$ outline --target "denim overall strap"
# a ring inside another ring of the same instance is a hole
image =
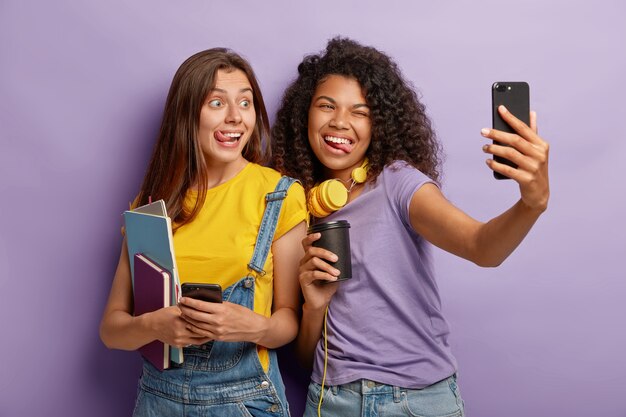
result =
[[[266,274],[263,267],[267,258],[275,232],[276,225],[281,211],[283,201],[287,195],[287,191],[292,184],[297,180],[286,176],[282,176],[273,192],[266,194],[265,198],[267,205],[262,219],[253,254],[251,260],[248,265],[249,269],[253,270],[262,276]]]

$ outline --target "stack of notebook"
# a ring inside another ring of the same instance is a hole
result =
[[[164,200],[159,200],[149,204],[124,212],[124,218],[128,251],[133,282],[133,294],[136,316],[157,309],[177,304],[180,295],[180,283],[176,266],[173,243],[171,220],[167,215]],[[140,348],[140,352],[156,367],[162,370],[168,368],[170,360],[179,363],[183,362],[182,349],[173,347],[157,340]]]

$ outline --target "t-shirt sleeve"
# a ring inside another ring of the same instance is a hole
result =
[[[439,186],[436,182],[426,175],[417,169],[403,162],[395,162],[392,166],[385,168],[387,174],[385,177],[386,187],[388,191],[390,199],[398,211],[402,220],[405,224],[410,225],[409,210],[410,203],[414,193],[418,190],[425,184],[430,183]]]
[[[274,241],[280,238],[290,230],[301,222],[307,220],[307,214],[304,189],[300,183],[296,182],[291,185],[287,192],[287,195],[283,203],[276,230],[274,237]]]

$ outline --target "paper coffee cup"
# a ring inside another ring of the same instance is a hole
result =
[[[340,275],[338,276],[338,280],[344,280],[352,278],[352,270],[349,231],[350,225],[348,221],[343,220],[338,221],[318,223],[310,226],[308,230],[308,234],[316,233],[320,233],[321,237],[313,243],[313,246],[326,249],[337,255],[338,259],[336,262],[327,262],[340,271]]]

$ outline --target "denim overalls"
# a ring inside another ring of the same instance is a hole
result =
[[[289,417],[289,411],[283,382],[278,367],[275,350],[268,350],[270,363],[266,374],[258,358],[256,344],[248,342],[228,342],[212,341],[203,345],[184,348],[184,364],[172,363],[170,369],[160,372],[144,359],[143,373],[139,381],[138,394],[133,417],[200,416],[241,417]],[[224,300],[253,309],[255,282],[252,271],[264,275],[263,267],[271,246],[282,203],[287,194],[287,190],[295,180],[288,177],[282,177],[273,192],[266,195],[266,207],[261,223],[252,258],[248,266],[250,274],[223,291]]]

